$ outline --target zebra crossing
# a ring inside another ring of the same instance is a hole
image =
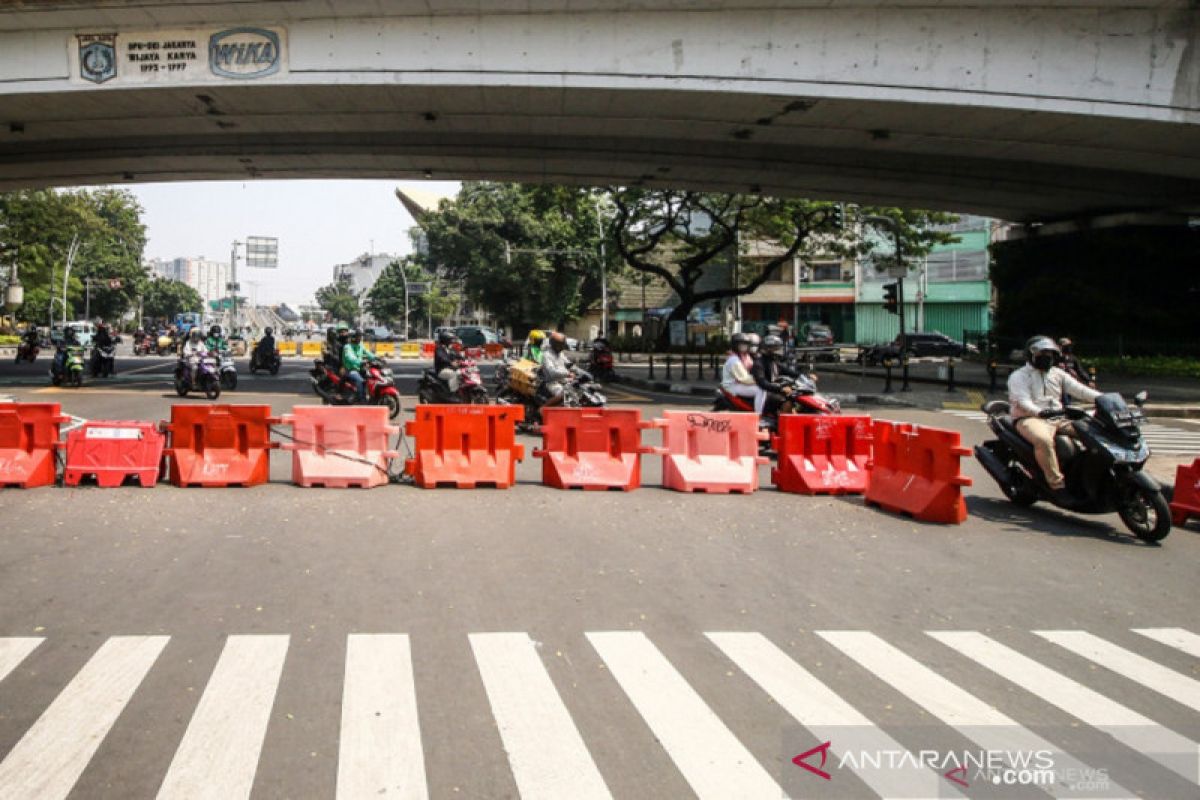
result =
[[[1147,421],[1142,424],[1142,434],[1152,452],[1165,455],[1200,456],[1200,430],[1189,430]],[[943,408],[940,412],[986,424],[988,416],[981,411]]]
[[[582,636],[598,661],[594,681],[556,682],[547,666],[544,646],[525,632],[469,633],[469,649],[514,782],[524,800],[613,797],[613,792],[572,712],[576,694],[611,690],[612,681],[697,798],[776,798],[807,793],[825,781],[858,787],[849,794],[897,798],[962,797],[978,783],[1031,786],[1052,797],[1135,797],[1151,771],[1160,770],[1193,796],[1200,781],[1200,744],[1185,735],[1200,723],[1200,681],[1147,655],[1175,662],[1200,657],[1200,635],[1182,628],[1137,628],[1104,637],[1083,629],[1019,631],[1031,642],[1050,643],[1072,673],[1041,651],[1034,655],[973,629],[924,631],[920,645],[896,643],[865,629],[806,632],[800,657],[760,632],[712,631],[693,637],[712,655],[821,744],[788,756],[754,751],[717,712],[716,689],[693,681],[697,665],[668,657],[644,631],[587,631]],[[149,683],[157,664],[173,643],[168,635],[129,635],[104,640],[25,731],[4,730],[13,699],[5,679],[19,670],[41,677],[43,637],[0,637],[0,740],[16,740],[0,762],[0,799],[65,799],[121,720],[127,706]],[[339,799],[381,797],[421,800],[430,797],[421,713],[430,714],[428,697],[420,703],[413,665],[422,650],[406,633],[348,635],[342,668],[336,768],[335,795]],[[164,774],[154,779],[159,800],[250,797],[269,727],[281,724],[272,711],[289,657],[289,635],[228,635]],[[997,708],[953,676],[976,665],[1037,702],[1056,709],[1111,741],[1109,751],[1072,754],[1017,716],[1026,704]],[[856,675],[852,687],[875,681],[892,698],[920,708],[923,727],[886,728],[814,672],[826,661]],[[1146,696],[1166,698],[1171,720],[1157,720],[1092,688],[1106,671],[1133,685],[1122,699],[1146,708]],[[932,719],[973,746],[953,758],[928,747],[915,732],[927,731]],[[1135,757],[1137,770],[1108,770],[1111,750]],[[1013,768],[969,760],[973,751],[1005,754]],[[1042,770],[1020,769],[1022,754],[1036,754],[1050,766]],[[1136,650],[1112,638],[1144,642]]]

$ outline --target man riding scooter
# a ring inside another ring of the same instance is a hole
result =
[[[80,346],[79,345],[74,327],[69,326],[64,329],[63,336],[57,346],[51,369],[53,376],[62,376],[65,368],[65,363],[68,349]]]
[[[1009,400],[1013,419],[1017,430],[1023,438],[1033,445],[1036,459],[1049,487],[1055,494],[1055,501],[1068,505],[1074,500],[1065,489],[1065,479],[1061,471],[1055,447],[1055,437],[1059,434],[1079,438],[1072,422],[1064,416],[1063,398],[1065,393],[1088,404],[1094,402],[1100,393],[1084,385],[1056,366],[1062,356],[1059,346],[1049,337],[1040,335],[1031,338],[1026,345],[1027,364],[1013,372],[1008,381]]]
[[[735,332],[731,339],[732,349],[723,367],[721,384],[721,389],[730,394],[753,400],[755,409],[760,412],[765,401],[764,392],[750,372],[755,363],[750,353],[751,342],[747,335]]]
[[[358,403],[366,403],[366,380],[364,376],[363,369],[372,356],[362,344],[362,335],[360,330],[354,329],[349,335],[349,341],[342,349],[342,367],[345,378],[355,385]]]
[[[438,333],[438,343],[434,357],[434,372],[439,380],[446,384],[452,394],[458,391],[459,385],[459,370],[464,360],[463,356],[453,345],[460,339],[452,330],[444,329]]]
[[[750,371],[755,383],[763,391],[755,400],[757,414],[769,416],[777,416],[781,413],[788,413],[792,410],[790,399],[793,390],[791,386],[781,381],[784,376],[796,377],[785,365],[783,353],[784,345],[782,338],[775,335],[768,335],[762,341],[760,354],[754,361]]]
[[[549,336],[550,348],[541,351],[541,372],[543,383],[540,391],[548,397],[542,407],[552,407],[561,405],[564,400],[565,382],[570,379],[573,371],[573,364],[566,354],[566,338],[563,333],[556,331]]]

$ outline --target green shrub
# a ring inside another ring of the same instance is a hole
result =
[[[0,335],[0,346],[15,345],[19,343],[21,337],[14,335]]]
[[[1095,367],[1101,379],[1105,373],[1112,374],[1135,376],[1174,377],[1200,379],[1200,360],[1194,358],[1161,356],[1131,356],[1121,357],[1110,356],[1085,359],[1085,365]]]

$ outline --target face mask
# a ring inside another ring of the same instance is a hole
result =
[[[1042,371],[1046,371],[1053,367],[1055,362],[1055,358],[1053,354],[1048,352],[1043,352],[1034,356],[1032,363],[1035,368]]]

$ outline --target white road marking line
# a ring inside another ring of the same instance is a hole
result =
[[[523,633],[476,633],[468,636],[520,795],[525,800],[569,798],[611,798],[610,793],[537,653],[534,643]]]
[[[785,794],[776,782],[642,632],[587,632],[588,639],[699,798],[768,798],[776,800]]]
[[[1148,628],[1144,629],[1131,629],[1136,633],[1172,647],[1196,658],[1200,658],[1200,636],[1183,628]]]
[[[9,637],[0,639],[0,682],[35,649],[43,642],[44,638],[32,637]]]
[[[0,797],[4,800],[53,800],[67,796],[96,751],[169,640],[168,636],[120,636],[109,638],[74,677],[0,764]]]
[[[249,797],[289,641],[288,635],[235,635],[229,637],[194,713],[157,796],[161,800],[172,798],[227,800]]]
[[[426,800],[428,792],[409,639],[407,635],[373,635],[357,634],[348,636],[341,721],[336,797],[340,799],[383,797],[410,800]]]
[[[1190,708],[1200,712],[1200,682],[1154,662],[1140,655],[1111,643],[1085,631],[1069,630],[1032,632],[1058,645]]]
[[[1085,775],[1095,773],[1093,769],[917,661],[872,633],[860,631],[817,631],[820,636],[883,681],[985,750],[1015,753],[1047,751],[1053,754],[1053,768],[1060,778],[1055,785],[1037,787],[1056,797],[1074,796],[1065,789],[1063,777],[1068,772]],[[1108,791],[1103,794],[1132,798],[1134,794],[1110,781]]]
[[[707,637],[786,711],[820,740],[829,741],[833,752],[906,752],[906,749],[759,633],[706,633]],[[883,798],[901,798],[961,796],[944,778],[931,770],[919,767],[915,760],[897,765],[860,765],[853,773]]]
[[[996,673],[1027,691],[1113,737],[1118,741],[1154,760],[1195,783],[1200,783],[1200,744],[1156,723],[1152,720],[980,633],[971,631],[928,631],[928,635]]]

